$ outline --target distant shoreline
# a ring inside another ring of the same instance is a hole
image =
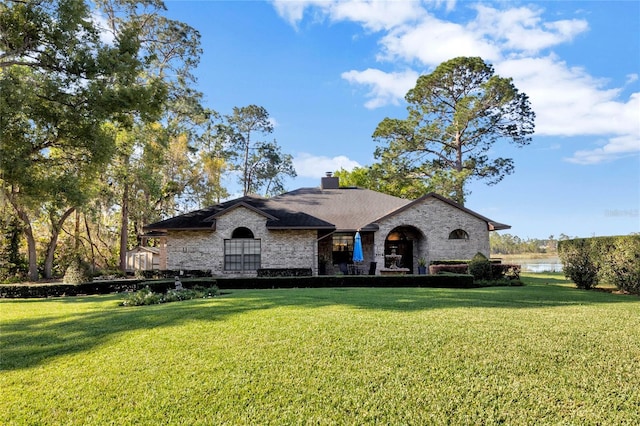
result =
[[[554,259],[559,257],[558,252],[552,253],[531,253],[509,254],[496,254],[492,253],[491,256],[492,259],[501,259],[504,261],[510,260],[533,259]]]

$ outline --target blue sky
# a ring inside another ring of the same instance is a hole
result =
[[[640,1],[475,2],[471,1],[333,1],[325,0],[260,2],[246,1],[167,1],[168,16],[186,22],[201,32],[203,53],[196,75],[207,106],[225,115],[235,106],[260,105],[267,109],[276,125],[273,136],[294,161],[298,177],[288,182],[288,189],[318,185],[323,172],[373,163],[376,145],[370,136],[384,117],[406,118],[404,96],[420,75],[432,71],[439,63],[457,56],[480,56],[492,64],[499,75],[513,78],[515,85],[529,96],[537,118],[532,145],[517,149],[505,142],[494,146],[494,155],[515,158],[516,171],[494,187],[472,182],[466,206],[497,221],[512,225],[510,232],[523,238],[542,238],[563,233],[572,236],[622,235],[640,231]]]

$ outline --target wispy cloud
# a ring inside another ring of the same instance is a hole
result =
[[[356,167],[361,167],[359,163],[344,156],[326,157],[328,156],[316,156],[309,153],[302,152],[294,156],[293,163],[299,177],[318,178],[325,175],[326,172],[331,172],[344,169],[349,171]]]
[[[365,107],[372,109],[380,107],[389,104],[399,104],[399,102],[410,88],[414,86],[419,74],[412,70],[407,70],[400,72],[384,72],[380,70],[372,68],[362,71],[351,70],[342,74],[342,78],[353,84],[357,84],[367,86],[369,91],[366,96],[371,99],[365,103]]]

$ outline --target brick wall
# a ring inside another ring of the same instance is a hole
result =
[[[434,260],[451,259],[471,259],[478,251],[489,257],[489,233],[486,222],[436,198],[428,198],[421,203],[388,218],[380,222],[375,238],[375,255],[379,270],[384,264],[384,245],[386,237],[394,228],[402,226],[415,228],[419,237],[414,239],[413,258],[414,271],[417,271],[417,260],[422,256],[429,262]],[[470,237],[466,240],[449,240],[449,234],[456,229],[464,229]]]
[[[211,270],[214,275],[237,276],[255,276],[255,271],[244,273],[224,272],[224,240],[230,238],[234,230],[240,226],[250,229],[256,238],[261,240],[261,268],[310,268],[317,274],[317,232],[312,230],[266,230],[266,223],[268,218],[248,208],[238,207],[217,218],[216,231],[170,232],[167,239],[166,269],[176,270],[201,269]],[[417,258],[425,257],[427,262],[444,259],[469,259],[479,252],[489,256],[489,236],[486,222],[436,198],[428,198],[421,203],[379,222],[379,230],[374,234],[362,233],[366,266],[371,261],[377,262],[377,269],[384,268],[384,244],[387,236],[395,227],[411,227],[413,239],[413,270],[417,273]],[[463,229],[470,237],[465,240],[449,240],[449,234],[456,229]],[[320,254],[330,255],[332,237],[320,241]],[[330,269],[328,273],[337,272]]]
[[[200,269],[211,270],[213,275],[238,276],[256,276],[255,271],[241,273],[224,271],[224,239],[230,239],[234,230],[239,227],[245,227],[251,230],[255,238],[261,240],[261,268],[311,268],[315,271],[317,266],[315,261],[316,231],[306,230],[277,230],[271,231],[266,229],[267,218],[259,213],[244,207],[238,207],[217,218],[216,231],[170,232],[167,241],[167,269],[176,270]]]

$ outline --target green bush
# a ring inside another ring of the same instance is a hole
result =
[[[491,271],[491,263],[487,257],[482,254],[483,253],[478,252],[471,260],[468,265],[468,272],[473,276],[475,280],[492,280]]]
[[[63,284],[78,284],[92,282],[93,278],[90,265],[79,258],[75,257],[70,263],[67,269],[63,278]]]
[[[519,280],[521,271],[521,265],[511,264],[501,264],[491,263],[491,275],[493,280],[500,280],[504,279],[511,280]]]
[[[559,256],[564,265],[564,274],[569,278],[580,288],[592,288],[599,282],[608,282],[615,285],[618,289],[632,293],[640,294],[640,235],[601,237],[560,241],[558,248]]]
[[[218,295],[220,290],[215,286],[206,288],[197,286],[191,289],[184,289],[180,290],[170,289],[163,293],[156,293],[147,286],[142,289],[130,294],[121,302],[120,306],[136,306],[149,305],[173,302],[193,299],[214,297]]]
[[[615,285],[618,289],[632,293],[640,294],[640,236],[633,237],[617,237],[612,239],[604,256],[603,277]]]
[[[578,288],[589,289],[597,286],[599,279],[600,264],[598,255],[591,240],[592,239],[581,239],[575,239],[568,243],[564,241],[560,244],[558,249],[559,256],[563,264],[563,271],[565,276],[573,281]]]
[[[433,264],[429,266],[429,273],[432,274],[450,273],[463,274],[468,274],[468,266],[467,262],[462,264]]]

